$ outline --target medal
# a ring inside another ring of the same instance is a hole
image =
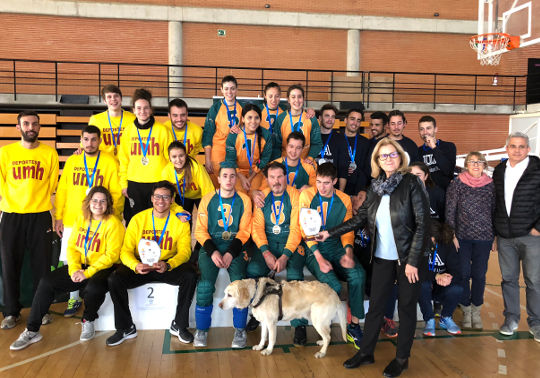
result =
[[[153,122],[150,128],[149,135],[148,134],[146,145],[143,144],[139,130],[137,126],[136,129],[138,134],[138,138],[141,146],[142,155],[141,162],[143,166],[147,166],[149,163],[149,159],[147,158],[147,154],[153,128]]]
[[[278,235],[281,233],[281,227],[277,224],[273,226],[272,230],[273,234]]]
[[[223,231],[222,235],[222,239],[227,241],[231,239],[232,233],[229,231]]]
[[[91,189],[92,188],[88,188],[85,193],[87,194],[85,195],[88,195]]]
[[[129,198],[129,204],[132,209],[135,205],[135,201],[131,198]]]
[[[349,143],[348,138],[345,134],[344,136],[347,144],[348,149],[348,153],[351,161],[349,165],[349,168],[354,171],[357,167],[356,162],[355,164],[355,159],[357,147],[357,140],[358,134],[356,134],[355,137],[354,145],[354,149],[351,149],[351,147]]]
[[[320,206],[320,212],[319,210],[321,221],[321,226],[323,230],[326,230],[328,217],[330,214],[334,200],[334,194],[336,193],[332,193],[332,196],[327,209],[326,216],[327,217],[324,216],[323,211],[323,200],[320,194],[320,193],[317,192],[319,198]]]
[[[355,162],[353,161],[351,161],[350,165],[349,163],[349,167],[352,171],[356,170],[357,166]]]
[[[117,148],[115,145],[114,150],[114,155],[117,155],[118,151],[117,152]]]
[[[149,163],[149,159],[145,156],[144,156],[141,158],[141,162],[143,166],[147,166]]]
[[[281,228],[279,224],[280,219],[283,208],[283,201],[285,193],[285,191],[283,194],[280,202],[279,209],[278,211],[276,208],[274,194],[275,193],[271,192],[272,198],[272,209],[275,220],[275,224],[272,229],[273,234],[277,235],[281,233]]]

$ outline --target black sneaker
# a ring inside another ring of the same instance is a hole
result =
[[[247,332],[251,332],[255,331],[258,327],[260,323],[256,318],[252,315],[250,319],[245,328]]]
[[[305,345],[307,342],[306,326],[297,326],[299,327],[295,327],[295,332],[293,342],[297,345]]]
[[[111,346],[115,346],[120,344],[124,342],[125,340],[130,339],[137,337],[137,332],[134,324],[129,329],[125,330],[118,330],[111,336],[106,340],[106,345]]]
[[[193,343],[194,337],[190,331],[186,328],[180,329],[177,324],[176,321],[173,320],[170,327],[169,331],[171,335],[177,336],[180,342],[187,344]]]

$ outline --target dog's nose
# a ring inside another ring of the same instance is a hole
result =
[[[223,304],[221,301],[218,306],[222,309],[223,309]]]

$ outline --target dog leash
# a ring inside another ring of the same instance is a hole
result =
[[[282,290],[282,286],[280,283],[278,289],[274,288],[270,289],[272,290],[267,290],[268,288],[268,283],[267,283],[264,289],[264,290],[263,294],[259,300],[256,304],[252,304],[252,308],[255,308],[262,304],[265,298],[269,295],[278,295],[278,300],[279,312],[278,321],[282,320],[283,316],[282,303],[282,296],[283,292]]]

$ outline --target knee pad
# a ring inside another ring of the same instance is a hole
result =
[[[233,308],[233,324],[234,328],[239,329],[245,329],[246,327],[247,322],[248,308],[241,309],[235,308]]]
[[[207,306],[211,306],[213,302],[213,294],[215,290],[215,287],[210,281],[200,280],[197,286],[197,292],[196,301],[197,305],[203,307]]]
[[[211,324],[211,316],[213,307],[212,305],[208,306],[202,306],[196,305],[195,311],[196,327],[197,329],[201,330],[205,330],[205,331],[209,329]]]

